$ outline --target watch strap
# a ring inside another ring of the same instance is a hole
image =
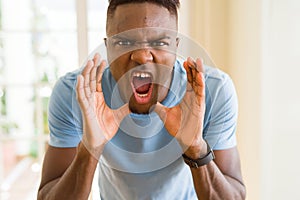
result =
[[[191,167],[192,168],[198,168],[207,164],[215,158],[213,151],[206,140],[205,141],[207,145],[207,152],[208,152],[204,157],[197,159],[193,159],[189,157],[185,154],[182,155],[185,163]]]

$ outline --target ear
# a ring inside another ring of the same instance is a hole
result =
[[[179,45],[180,39],[178,36],[176,39],[176,47],[180,46]]]

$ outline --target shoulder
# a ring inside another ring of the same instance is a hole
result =
[[[228,81],[226,80],[230,79],[229,75],[223,71],[215,67],[210,66],[206,65],[204,65],[204,70],[205,80],[212,80],[222,82]],[[175,68],[174,68],[176,72],[180,72],[182,74],[186,74],[186,72],[183,66],[184,60],[182,59],[177,59],[175,63]]]
[[[81,115],[80,111],[79,106],[76,99],[76,83],[77,75],[81,72],[77,69],[76,71],[70,72],[59,78],[54,87],[51,95],[48,107],[48,120],[50,132],[50,138],[49,145],[57,147],[76,147],[80,140],[81,126]]]
[[[77,76],[81,73],[81,70],[79,69],[68,73],[61,77],[60,77],[56,83],[54,88],[53,91],[62,89],[67,90],[74,89],[74,85],[76,85]]]
[[[209,143],[213,149],[227,149],[236,146],[236,140],[235,133],[238,114],[238,102],[236,93],[234,85],[232,80],[228,74],[216,68],[205,66],[205,75],[206,91],[205,95],[206,99],[206,108],[204,124],[204,130],[203,134],[205,138]]]
[[[228,74],[221,70],[220,69],[208,66],[205,66],[205,78],[206,90],[206,94],[209,95],[211,101],[215,101],[213,100],[220,101],[225,100],[231,97],[236,96],[236,93],[235,88],[233,82],[231,78]]]
[[[204,67],[205,71],[204,73],[205,77],[205,80],[206,84],[209,84],[209,86],[216,86],[221,87],[229,81],[231,81],[231,79],[229,75],[223,71],[217,68],[205,65]]]
[[[51,116],[56,117],[60,113],[63,115],[67,115],[65,114],[71,112],[73,106],[76,99],[76,90],[77,76],[80,72],[80,70],[75,70],[77,71],[70,72],[59,78],[56,83],[52,91],[52,92],[49,103],[49,116],[51,119]]]
[[[233,85],[232,80],[228,74],[221,70],[215,67],[204,65],[204,73],[206,86],[206,90],[216,91],[217,90],[223,87],[227,84],[231,85],[231,87],[233,87]],[[175,71],[180,74],[181,74],[182,77],[186,76],[186,72],[183,66],[183,64],[184,60],[180,59],[177,59],[175,65]],[[233,88],[230,89],[235,89]]]

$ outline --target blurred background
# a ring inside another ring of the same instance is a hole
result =
[[[300,0],[182,0],[180,12],[180,32],[186,35],[205,48],[217,66],[231,76],[235,84],[239,100],[239,116],[237,133],[238,143],[242,164],[243,177],[247,187],[247,200],[269,200],[300,199],[300,195],[297,190],[300,183],[299,169],[300,163],[297,154],[300,135],[300,92],[298,88],[300,84],[300,12]],[[47,122],[47,107],[52,88],[57,79],[67,72],[78,68],[89,54],[102,42],[105,35],[105,27],[107,0],[0,0],[0,200],[35,199],[40,179],[41,165],[49,134]],[[94,186],[90,199],[97,199],[97,190]]]

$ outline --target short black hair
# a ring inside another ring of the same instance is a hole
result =
[[[178,15],[178,10],[180,6],[180,4],[179,0],[109,0],[109,5],[107,11],[107,15],[113,15],[114,12],[117,7],[118,6],[123,4],[136,3],[142,3],[147,2],[156,4],[164,7],[167,8],[170,13],[176,16],[177,19]]]

